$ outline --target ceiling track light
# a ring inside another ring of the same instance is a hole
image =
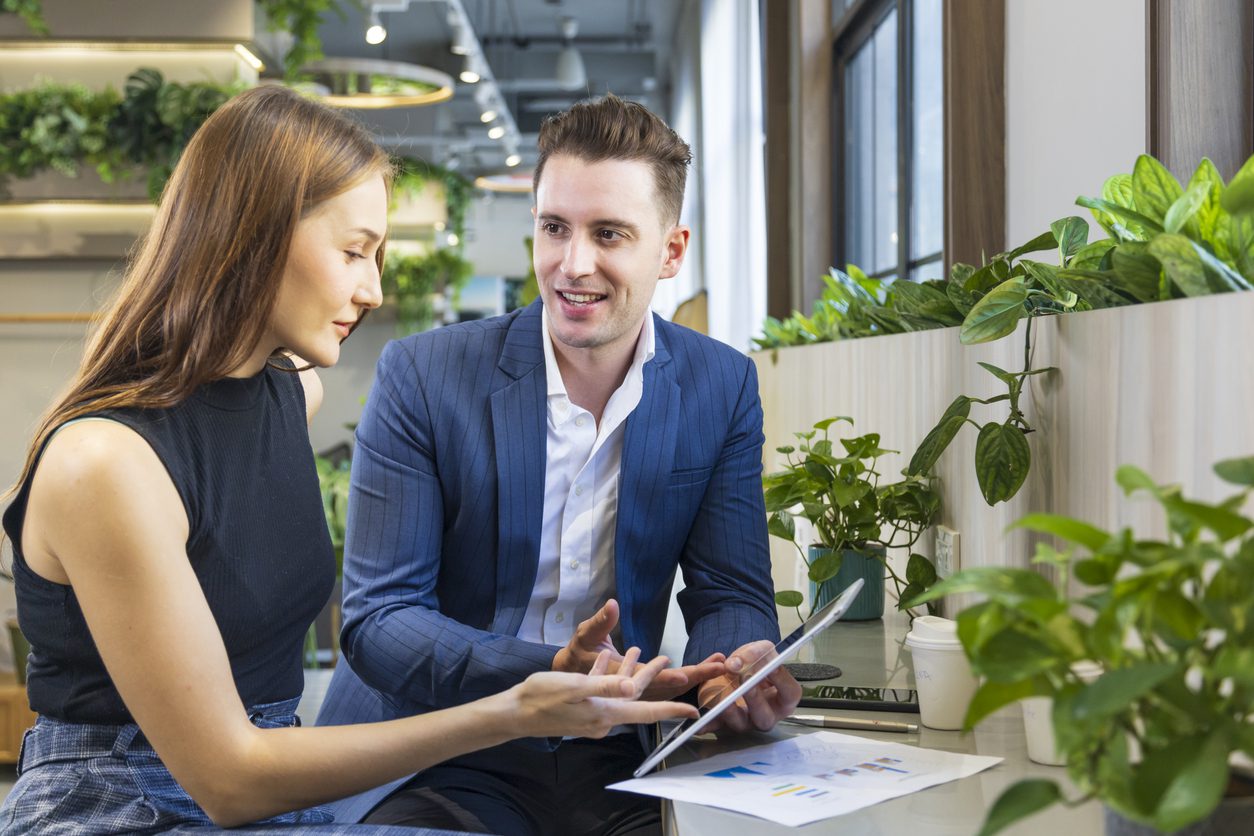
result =
[[[488,134],[489,138],[495,140],[500,139],[505,136],[506,130],[502,125],[496,125],[489,129]]]
[[[467,55],[464,62],[463,68],[459,75],[459,79],[464,83],[469,84],[473,84],[478,83],[481,79],[481,75],[478,62],[474,55]]]
[[[382,24],[378,11],[372,7],[368,16],[368,27],[365,32],[365,39],[368,44],[375,45],[382,43],[387,38],[387,30]]]
[[[497,110],[492,109],[487,109],[480,114],[480,121],[485,124],[493,122],[498,116]]]

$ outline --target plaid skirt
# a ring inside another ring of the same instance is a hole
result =
[[[18,764],[18,780],[0,808],[0,836],[103,836],[107,834],[206,833],[220,830],[177,782],[135,725],[104,725],[67,723],[40,716],[35,726],[26,732]],[[232,828],[230,833],[364,834],[382,836],[438,832],[407,828],[334,824],[330,812],[323,808],[310,808],[269,818],[243,828]],[[295,711],[299,698],[253,707],[249,719],[260,729],[299,726]]]

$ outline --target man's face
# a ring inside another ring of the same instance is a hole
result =
[[[690,231],[663,218],[650,164],[635,160],[587,162],[568,155],[555,155],[547,161],[536,189],[534,263],[540,294],[549,317],[551,336],[563,348],[587,352],[591,358],[629,356],[640,332],[658,280],[675,276],[681,266]]]

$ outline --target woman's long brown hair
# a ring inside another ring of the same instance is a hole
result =
[[[211,115],[191,139],[165,188],[150,231],[141,242],[115,298],[103,314],[78,371],[66,390],[40,421],[13,493],[26,481],[46,440],[59,425],[88,413],[116,407],[164,408],[183,402],[202,384],[222,378],[245,362],[260,341],[269,322],[296,225],[311,209],[377,174],[391,181],[390,159],[363,127],[337,112],[280,86],[262,86],[237,95]],[[382,270],[382,245],[375,258]]]

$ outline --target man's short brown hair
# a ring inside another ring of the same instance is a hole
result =
[[[538,141],[539,154],[534,174],[533,188],[537,189],[548,157],[565,154],[589,163],[607,160],[639,160],[648,163],[653,171],[662,220],[677,224],[682,206],[687,172],[692,157],[690,147],[657,116],[642,105],[609,94],[603,97],[578,102],[567,110],[547,117],[541,125]]]

